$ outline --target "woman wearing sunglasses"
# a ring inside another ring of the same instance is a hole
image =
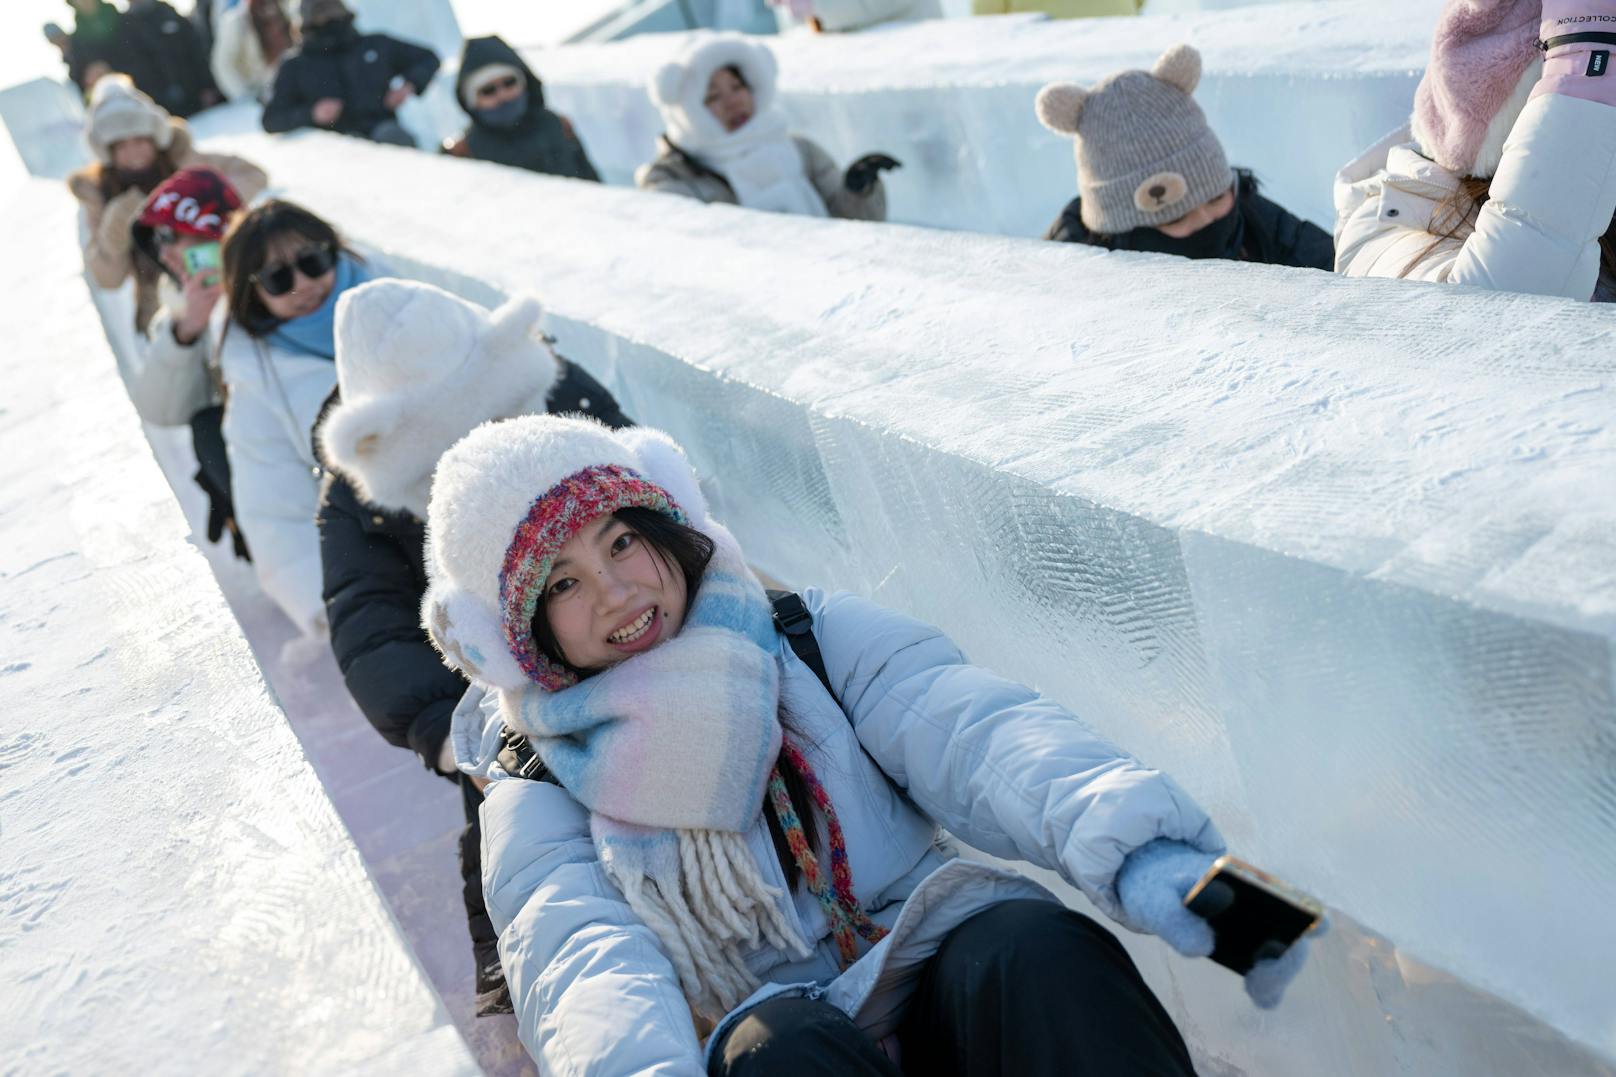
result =
[[[460,63],[455,95],[472,121],[463,134],[443,146],[446,153],[559,176],[598,181],[598,175],[568,121],[545,106],[541,82],[512,47],[496,36],[467,39]]]
[[[223,432],[231,463],[236,517],[247,537],[261,585],[305,634],[323,635],[327,627],[322,602],[319,542],[315,524],[321,474],[312,446],[313,431],[323,405],[335,385],[334,315],[339,296],[378,274],[343,242],[334,228],[312,212],[286,201],[270,200],[238,218],[226,234],[222,250],[225,320],[220,333],[220,364],[227,395]]]

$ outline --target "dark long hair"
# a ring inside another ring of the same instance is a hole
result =
[[[633,507],[616,510],[612,515],[652,549],[660,572],[663,565],[678,569],[684,575],[687,611],[693,603],[715,548],[712,538],[653,509]],[[817,823],[807,782],[782,753],[777,764],[795,813],[803,826],[810,848],[817,848]],[[535,644],[543,655],[585,679],[598,671],[575,668],[566,659],[550,625],[541,601],[530,626]],[[794,888],[801,872],[786,840],[776,813],[766,798],[764,812],[778,858],[790,885]],[[795,724],[782,698],[778,707],[782,729],[790,736]]]
[[[224,237],[221,250],[222,286],[229,315],[228,324],[237,324],[252,337],[261,338],[272,332],[281,322],[262,303],[252,278],[264,267],[273,241],[283,235],[294,234],[356,259],[358,255],[344,244],[336,229],[311,211],[288,201],[273,199],[235,216]]]

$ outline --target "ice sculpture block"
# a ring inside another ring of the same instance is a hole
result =
[[[524,290],[543,298],[561,351],[607,381],[631,415],[675,434],[713,484],[715,505],[762,568],[786,582],[853,588],[945,627],[975,660],[1037,685],[1146,760],[1173,772],[1210,808],[1240,853],[1326,899],[1343,925],[1279,1016],[1257,1021],[1219,969],[1163,964],[1199,1055],[1221,1073],[1518,1073],[1609,1074],[1616,1059],[1616,1002],[1601,955],[1616,953],[1616,921],[1604,913],[1616,881],[1616,711],[1612,675],[1616,600],[1616,327],[1591,304],[1396,281],[1351,281],[1320,272],[1105,252],[1033,241],[788,217],[530,175],[311,134],[213,142],[264,162],[284,188],[410,271],[485,304]]]
[[[1206,70],[1196,95],[1234,164],[1253,169],[1273,199],[1328,229],[1332,225],[1331,179],[1339,167],[1408,119],[1418,75],[1425,65],[1437,4],[1373,0],[1335,0],[1272,5],[1180,15],[1050,21],[1036,16],[1001,16],[901,24],[845,35],[797,34],[768,39],[780,63],[780,97],[795,130],[819,142],[844,165],[864,153],[883,150],[904,162],[904,169],[885,175],[893,220],[938,227],[1025,236],[1040,236],[1077,191],[1071,142],[1042,128],[1033,115],[1034,94],[1048,80],[1091,82],[1128,67],[1148,68],[1167,46],[1186,41],[1202,50]],[[544,81],[548,105],[571,118],[602,174],[612,183],[630,183],[635,168],[653,157],[661,122],[645,91],[649,76],[684,43],[685,35],[656,34],[613,43],[528,50],[525,56]]]
[[[144,440],[86,288],[75,242],[76,203],[58,182],[32,181],[9,192],[3,206],[20,257],[0,268],[8,309],[0,431],[0,752],[0,1032],[8,1073],[203,1072],[226,1074],[474,1074],[479,1068],[406,943],[259,671]]]

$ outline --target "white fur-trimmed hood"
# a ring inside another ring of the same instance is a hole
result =
[[[342,295],[336,310],[337,379],[341,397],[322,424],[317,435],[325,462],[348,478],[363,501],[390,510],[404,509],[424,519],[427,515],[432,475],[439,459],[453,444],[482,423],[545,410],[547,398],[560,375],[559,361],[537,332],[543,309],[535,298],[519,296],[491,312],[434,287],[410,281],[387,279],[369,282]]]
[[[696,35],[674,58],[660,67],[650,81],[649,94],[662,116],[669,139],[683,149],[698,151],[704,146],[724,139],[727,133],[704,104],[707,86],[714,72],[731,64],[740,70],[754,97],[754,116],[764,115],[775,103],[779,65],[770,49],[752,38],[733,32]]]

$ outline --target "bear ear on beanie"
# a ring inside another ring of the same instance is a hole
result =
[[[671,106],[678,103],[686,71],[685,67],[677,61],[668,61],[658,69],[651,82],[651,89],[654,100],[658,106]]]
[[[1158,58],[1151,70],[1152,76],[1187,93],[1192,94],[1200,80],[1202,72],[1202,61],[1200,53],[1190,45],[1178,44],[1171,47]]]
[[[374,500],[360,477],[368,470],[366,466],[395,430],[403,414],[392,401],[372,399],[333,408],[315,432],[323,455],[335,469],[349,477],[364,500]]]
[[[424,594],[421,609],[421,625],[447,664],[477,683],[506,691],[519,691],[529,683],[526,674],[509,652],[499,620],[476,596],[444,583],[435,581]]]
[[[487,326],[483,329],[482,338],[484,346],[505,350],[513,350],[535,337],[539,330],[543,315],[543,307],[538,299],[530,295],[513,297],[490,313]]]
[[[692,526],[700,528],[709,516],[709,509],[694,470],[683,450],[670,436],[660,430],[644,427],[632,427],[613,432],[616,439],[632,453],[640,463],[640,472],[649,480],[667,492],[687,515]]]
[[[1058,134],[1073,135],[1077,133],[1082,110],[1090,91],[1073,83],[1052,83],[1040,89],[1035,102],[1035,111],[1039,120],[1045,127]]]

